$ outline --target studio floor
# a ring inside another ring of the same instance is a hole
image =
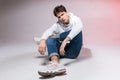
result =
[[[79,80],[77,79],[82,80],[120,80],[120,75],[119,77],[120,71],[120,46],[115,45],[113,46],[108,46],[84,45],[81,52],[80,53],[79,57],[76,59],[62,59],[61,62],[62,63],[66,66],[67,70],[66,74],[64,75],[57,76],[45,78],[41,77],[37,72],[40,68],[41,67],[45,66],[45,63],[47,63],[47,54],[43,56],[38,53],[37,50],[37,45],[35,44],[5,44],[0,46],[0,53],[3,53],[1,54],[0,55],[0,80]]]

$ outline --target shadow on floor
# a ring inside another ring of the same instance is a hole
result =
[[[46,65],[47,64],[49,60],[48,59],[48,55],[47,55],[40,56],[42,55],[35,57],[36,58],[41,59],[42,57],[43,63],[40,63],[40,65]]]
[[[86,60],[92,57],[92,54],[90,49],[85,47],[83,47],[80,53],[80,54],[77,59],[68,59],[64,58],[59,61],[63,62],[64,65],[67,66],[73,63],[75,63],[81,61]],[[49,61],[47,55],[43,56],[38,56],[35,58],[42,58],[43,59],[43,63],[41,64],[40,62],[40,65],[46,65],[48,62]]]
[[[80,53],[80,54],[77,59],[80,60],[88,59],[92,57],[92,53],[90,49],[88,48],[83,47]]]
[[[69,59],[68,61],[64,60],[65,63],[64,63],[65,66],[69,66],[71,64],[76,63],[81,61],[86,60],[92,57],[92,54],[90,49],[88,48],[83,47],[78,57],[76,58],[78,59]],[[66,61],[67,62],[65,62],[65,61]]]

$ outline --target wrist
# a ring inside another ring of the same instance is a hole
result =
[[[41,39],[40,42],[40,43],[43,42],[41,43],[46,43],[46,40],[45,39]]]
[[[64,41],[65,43],[66,41],[66,43],[70,41],[72,39],[70,37],[66,37]]]

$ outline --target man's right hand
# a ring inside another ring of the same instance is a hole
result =
[[[38,50],[40,53],[40,54],[44,55],[46,51],[46,40],[44,39],[42,39],[39,44],[38,46]]]

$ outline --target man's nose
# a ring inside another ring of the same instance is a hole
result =
[[[61,16],[61,20],[63,20],[63,16]]]

